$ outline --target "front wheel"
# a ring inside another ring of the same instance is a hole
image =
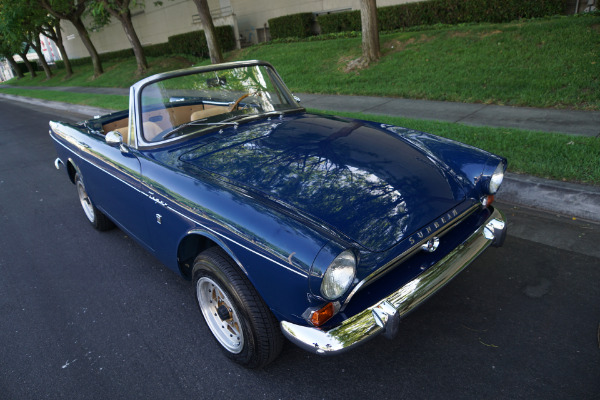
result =
[[[108,230],[114,227],[114,224],[100,211],[94,206],[88,195],[80,173],[76,173],[75,178],[75,183],[77,190],[80,203],[88,220],[97,230],[102,231]]]
[[[207,325],[217,342],[228,358],[248,368],[256,368],[264,366],[273,361],[280,353],[284,340],[277,321],[269,309],[245,276],[241,274],[227,254],[217,247],[213,247],[202,252],[195,260],[193,274],[198,305]]]

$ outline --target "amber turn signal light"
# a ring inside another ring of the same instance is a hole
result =
[[[489,207],[494,201],[494,195],[487,195],[482,198],[481,202],[484,207]]]
[[[317,327],[320,326],[332,318],[335,313],[335,309],[334,304],[330,302],[320,309],[312,312],[310,316],[310,320],[313,325]]]

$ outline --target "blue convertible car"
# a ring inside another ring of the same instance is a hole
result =
[[[429,134],[391,125],[306,113],[270,64],[259,61],[248,61],[181,70],[149,77],[130,87],[130,109],[74,124],[50,122],[50,132],[58,154],[55,167],[64,166],[78,194],[86,218],[100,231],[117,225],[169,267],[194,282],[199,308],[217,343],[228,357],[247,367],[261,367],[278,356],[285,338],[311,352],[330,355],[352,348],[379,334],[392,338],[398,331],[398,321],[460,272],[487,247],[502,245],[506,230],[503,215],[491,205],[506,168],[506,159],[472,147]]]

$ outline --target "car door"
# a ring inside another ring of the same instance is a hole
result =
[[[151,249],[147,223],[143,205],[145,196],[141,190],[141,171],[139,159],[134,149],[107,144],[102,135],[91,136],[83,144],[83,152],[82,156],[87,162],[80,164],[87,191],[96,206],[130,235]]]

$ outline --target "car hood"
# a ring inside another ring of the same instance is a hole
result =
[[[200,168],[222,179],[284,205],[345,236],[372,251],[386,250],[454,207],[465,198],[464,189],[445,165],[430,153],[425,153],[409,143],[400,135],[373,124],[342,118],[303,114],[302,115],[243,125],[226,130],[180,156],[184,169]]]

